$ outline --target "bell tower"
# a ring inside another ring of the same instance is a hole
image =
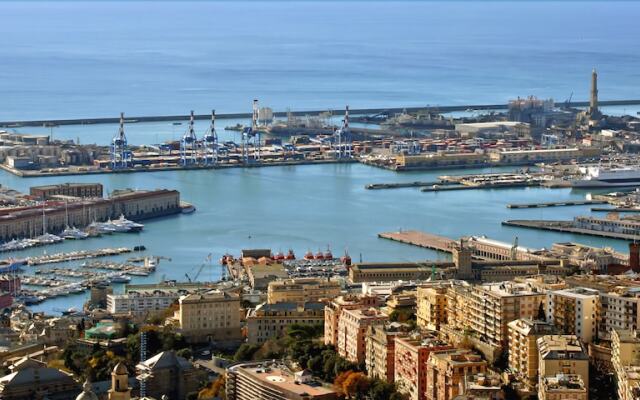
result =
[[[112,383],[111,388],[108,392],[108,400],[131,400],[131,387],[129,387],[129,381],[128,372],[126,366],[120,361],[115,367],[111,374],[112,378]]]

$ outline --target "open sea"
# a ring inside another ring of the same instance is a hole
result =
[[[406,1],[260,1],[136,2],[122,1],[0,2],[0,40],[3,56],[0,65],[0,120],[47,119],[116,116],[121,110],[130,116],[210,112],[248,112],[254,97],[275,110],[342,109],[348,103],[352,108],[491,103],[503,103],[517,96],[536,95],[543,98],[587,100],[591,69],[598,68],[601,100],[640,98],[640,4],[635,2],[561,1]],[[401,174],[356,164],[109,175],[26,179],[0,173],[0,184],[20,190],[47,183],[100,181],[108,191],[120,188],[174,188],[197,207],[197,213],[146,222],[145,231],[137,236],[120,235],[50,246],[48,252],[144,243],[150,254],[169,256],[173,261],[161,261],[157,274],[134,282],[157,281],[161,278],[184,279],[185,272],[192,276],[210,252],[216,261],[224,252],[238,253],[241,248],[270,247],[275,251],[294,249],[298,255],[330,246],[336,256],[347,249],[356,261],[417,261],[445,256],[376,238],[378,232],[400,229],[419,229],[455,238],[462,235],[481,234],[511,243],[517,235],[521,245],[537,248],[568,240],[625,250],[626,242],[500,226],[504,219],[531,218],[566,219],[589,212],[589,206],[527,210],[508,210],[506,203],[549,201],[584,198],[587,192],[564,189],[512,189],[424,194],[415,189],[368,191],[363,188],[368,183],[435,179],[439,175],[471,171],[443,171]],[[181,136],[186,126],[161,123],[127,125],[131,143],[153,143]],[[116,131],[115,125],[54,127],[54,137],[106,144]],[[80,305],[86,296],[76,295],[47,302],[35,308],[48,311]],[[221,268],[215,264],[203,270],[200,280],[217,278]],[[608,112],[636,114],[640,107],[618,107]],[[41,248],[9,255],[22,256],[43,253]],[[44,132],[43,128],[22,128],[21,132]],[[198,132],[202,134],[207,122],[198,122]],[[220,129],[237,121],[219,121]]]

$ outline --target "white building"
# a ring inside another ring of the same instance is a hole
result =
[[[152,290],[133,290],[123,294],[111,294],[107,295],[107,310],[113,314],[129,314],[138,315],[146,313],[166,310],[170,306],[180,297],[180,293],[176,291]]]
[[[575,335],[584,343],[591,343],[596,333],[598,313],[599,291],[586,288],[573,288],[563,290],[553,291],[549,293],[549,314],[551,317],[551,322],[565,334]]]

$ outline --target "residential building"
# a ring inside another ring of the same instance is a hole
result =
[[[596,334],[598,309],[599,291],[585,288],[573,288],[549,292],[549,311],[550,319],[564,334],[575,335],[585,343],[591,343]]]
[[[614,371],[616,375],[618,398],[620,400],[634,400],[638,397],[635,397],[633,391],[640,383],[640,333],[634,330],[620,329],[614,329],[611,333],[611,356]]]
[[[589,357],[585,348],[581,341],[574,335],[547,335],[541,337],[537,340],[539,353],[539,389],[542,385],[544,378],[557,376],[557,374],[574,375],[579,375],[582,379],[587,392],[589,387]]]
[[[613,329],[624,330],[634,330],[638,329],[640,318],[640,288],[635,287],[631,288],[623,286],[609,292],[599,292],[599,314],[597,332],[600,339],[610,340]]]
[[[180,298],[180,294],[175,291],[151,290],[131,290],[123,294],[107,294],[107,311],[113,314],[130,314],[136,316],[145,315],[145,314],[164,311]]]
[[[273,363],[253,363],[236,364],[226,370],[226,396],[227,400],[319,400],[334,400],[338,398],[337,393],[333,390],[314,381],[307,371],[301,371],[297,373],[293,373],[284,365]]]
[[[502,382],[498,373],[487,370],[488,371],[465,376],[461,384],[461,394],[455,397],[455,400],[475,400],[479,399],[488,400],[506,400],[506,396],[505,392],[502,388]]]
[[[430,332],[423,334],[417,334],[407,337],[400,337],[396,338],[395,351],[395,380],[399,391],[408,395],[410,400],[424,400],[427,386],[427,364],[430,354],[434,352],[453,349],[453,346],[439,339],[436,332]]]
[[[471,324],[470,319],[471,319],[470,310],[472,299],[472,286],[465,282],[466,283],[453,285],[447,289],[446,296],[446,306],[447,324],[450,329],[457,331],[464,331],[470,328]]]
[[[395,323],[382,323],[369,326],[366,334],[365,343],[366,350],[365,357],[365,364],[367,373],[369,377],[382,379],[388,382],[393,382],[395,378],[395,338],[406,334],[398,328],[401,324]]]
[[[0,397],[4,400],[42,400],[46,399],[55,400],[67,400],[73,398],[81,392],[80,386],[73,378],[72,374],[64,372],[55,368],[39,367],[32,366],[17,371],[0,378]]]
[[[302,303],[304,304],[292,303],[279,303],[271,304],[265,303],[258,306],[254,309],[250,309],[246,317],[248,342],[254,344],[262,343],[270,339],[285,336],[287,327],[293,324],[322,324],[325,318],[324,313],[325,304],[316,302]]]
[[[343,311],[345,310],[352,309],[376,307],[379,303],[377,296],[360,296],[351,295],[347,296],[339,296],[327,304],[324,311],[324,343],[327,345],[337,346],[338,342],[338,322]]]
[[[531,388],[536,386],[538,382],[538,369],[539,365],[538,354],[537,339],[543,336],[557,334],[555,326],[544,321],[530,319],[526,318],[513,321],[508,324],[509,340],[508,364],[511,371],[513,371],[517,378]]]
[[[545,293],[525,284],[508,281],[500,283],[490,283],[473,286],[468,312],[470,313],[470,327],[482,340],[491,345],[498,346],[506,349],[508,345],[508,323],[520,318],[536,318],[542,307],[543,311],[547,300]]]
[[[340,316],[338,323],[337,346],[336,344],[338,354],[349,361],[356,363],[362,363],[365,361],[366,347],[365,339],[367,330],[370,325],[384,323],[388,320],[388,316],[382,313],[379,309],[372,308],[366,309],[351,309],[343,310]]]
[[[445,286],[433,286],[431,287],[418,287],[417,292],[417,326],[423,329],[439,330],[440,326],[447,323],[447,294],[448,288]]]
[[[174,350],[162,352],[136,366],[136,373],[139,380],[143,375],[146,379],[147,396],[153,397],[159,399],[165,394],[171,399],[184,399],[198,392],[202,384],[207,379],[207,374],[202,370],[195,368],[193,364],[182,357],[177,356]]]
[[[288,278],[288,273],[282,264],[265,262],[263,263],[245,263],[244,266],[251,288],[261,290],[267,290],[270,282]]]
[[[212,290],[204,293],[190,294],[180,297],[177,315],[181,332],[190,342],[201,343],[207,342],[234,341],[241,339],[241,323],[242,315],[239,294],[216,290]]]
[[[339,296],[341,291],[340,283],[336,280],[319,278],[297,278],[293,279],[288,279],[269,282],[267,293],[267,302],[271,304],[281,302],[295,302],[299,303],[310,302],[318,302],[322,300],[333,299]]]
[[[451,400],[460,395],[464,395],[461,392],[464,387],[463,383],[468,376],[486,372],[487,365],[486,361],[482,360],[481,356],[469,350],[461,349],[451,349],[451,350],[432,352],[428,359],[427,366],[425,400]]]
[[[541,380],[538,395],[538,400],[589,400],[588,391],[580,375],[564,374],[558,374],[554,376],[545,377]]]

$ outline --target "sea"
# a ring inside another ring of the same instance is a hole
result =
[[[0,65],[0,119],[4,121],[118,116],[121,111],[130,116],[201,113],[249,112],[253,98],[276,110],[343,109],[348,103],[352,108],[454,105],[504,103],[510,99],[532,95],[557,100],[588,100],[591,69],[598,70],[600,100],[640,98],[639,2],[586,1],[161,1],[4,1],[0,3],[0,40],[3,56]],[[519,210],[507,209],[507,203],[554,201],[585,198],[590,191],[535,188],[423,193],[416,189],[366,191],[366,183],[433,180],[439,175],[478,172],[446,170],[427,172],[398,173],[358,164],[142,173],[24,179],[0,172],[0,185],[26,191],[33,185],[68,182],[101,182],[106,190],[167,188],[180,190],[183,199],[196,205],[196,213],[148,221],[140,235],[114,235],[6,254],[14,257],[73,250],[141,244],[148,248],[145,254],[171,257],[160,262],[156,274],[133,282],[157,282],[163,278],[185,280],[205,265],[198,280],[218,279],[222,271],[216,260],[226,252],[237,254],[244,248],[293,249],[298,255],[330,248],[336,256],[348,251],[355,261],[422,261],[445,259],[445,255],[379,239],[376,234],[389,230],[418,229],[445,236],[480,235],[533,248],[550,247],[554,242],[571,241],[626,250],[626,242],[501,226],[503,219],[568,219],[591,212],[588,206]],[[106,145],[117,130],[117,125],[98,125],[18,128],[19,133],[50,133],[56,138]],[[154,143],[179,138],[187,127],[166,122],[127,124],[127,136],[132,144]],[[86,295],[74,295],[45,302],[33,309],[53,312],[82,304]],[[223,127],[247,121],[221,121],[217,125],[223,141],[237,138]],[[639,106],[606,108],[612,114],[637,114]],[[195,128],[202,135],[208,122],[199,120]]]

